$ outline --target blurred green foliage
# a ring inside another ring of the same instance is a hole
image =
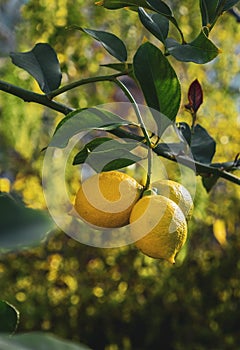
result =
[[[240,266],[239,258],[240,240],[236,236],[229,239],[227,247],[223,250],[212,236],[211,227],[202,223],[199,231],[192,234],[189,240],[187,256],[181,264],[181,255],[174,269],[167,264],[144,256],[132,247],[127,247],[114,250],[103,250],[82,245],[63,234],[55,235],[40,248],[2,257],[0,263],[1,279],[1,294],[17,307],[21,315],[21,320],[18,331],[42,330],[52,332],[62,337],[80,341],[95,349],[190,349],[235,349],[240,340],[239,329],[240,286],[239,282]]]
[[[220,180],[208,196],[198,180],[194,216],[189,226],[189,238],[186,246],[178,257],[176,266],[172,267],[166,263],[143,256],[132,246],[116,249],[98,249],[82,245],[60,232],[55,232],[39,247],[0,256],[0,276],[1,298],[7,300],[20,311],[21,319],[18,331],[49,331],[66,338],[79,341],[97,350],[135,349],[140,350],[152,349],[185,350],[225,349],[234,350],[239,346],[240,296],[240,225],[239,221],[240,207],[240,192],[236,185]],[[126,41],[131,57],[146,35],[150,39],[150,35],[140,24],[135,13],[127,10],[107,11],[88,2],[71,0],[35,1],[31,0],[21,9],[24,19],[17,29],[18,51],[28,51],[38,42],[49,42],[57,52],[63,71],[63,83],[110,71],[98,65],[113,62],[104,52],[100,45],[78,31],[65,29],[73,24],[85,27],[112,31]],[[214,162],[233,159],[239,150],[239,58],[240,26],[230,14],[224,14],[210,36],[223,52],[218,58],[206,65],[186,64],[170,59],[181,81],[183,95],[182,106],[187,102],[188,85],[196,78],[201,82],[204,93],[204,102],[199,111],[199,121],[217,141],[217,151]],[[10,95],[0,93],[0,175],[11,180],[11,190],[20,195],[28,207],[45,208],[41,184],[42,148],[47,145],[60,117],[57,113],[33,104],[27,104]],[[58,101],[76,108],[111,102],[116,94],[116,88],[107,83],[85,86],[58,97]],[[197,2],[193,0],[169,1],[186,36],[189,40],[195,36],[200,22]],[[23,87],[39,91],[36,83],[24,72],[10,64],[10,59],[2,58],[0,62],[0,78]],[[191,116],[181,107],[178,117],[179,121],[188,121]],[[75,176],[69,187],[77,188],[78,180]],[[175,166],[171,164],[174,179]]]

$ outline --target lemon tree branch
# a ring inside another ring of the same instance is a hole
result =
[[[33,92],[29,90],[16,86],[4,81],[0,80],[0,90],[12,95],[16,96],[20,98],[24,101],[27,102],[32,102],[43,105],[66,115],[72,111],[73,111],[73,109],[67,106],[53,100],[50,100],[46,95]]]
[[[116,74],[100,76],[87,78],[76,81],[66,85],[47,94],[48,98],[51,99],[61,94],[71,90],[78,87],[91,83],[101,82],[108,81],[115,81],[116,78],[127,74],[130,72],[125,71],[127,72],[116,73]]]
[[[206,177],[214,175],[219,178],[223,178],[235,184],[240,185],[240,178],[226,170],[217,168],[213,166],[206,164],[198,162],[191,158],[183,155],[175,155],[170,152],[162,150],[161,148],[155,147],[150,150],[160,156],[171,161],[176,162],[189,168],[193,170],[197,175],[206,176]],[[117,129],[109,131],[109,132],[117,136],[122,137],[127,137],[136,140],[145,144],[147,142],[141,136],[134,134],[129,133],[123,129]]]
[[[240,178],[236,176],[225,170],[214,167],[210,165],[204,164],[196,161],[188,157],[182,156],[181,155],[177,156],[172,155],[168,152],[165,152],[158,149],[154,149],[154,152],[158,155],[175,162],[177,162],[193,170],[194,172],[195,170],[198,175],[205,176],[209,176],[214,175],[220,178],[223,178],[238,185],[240,185]]]

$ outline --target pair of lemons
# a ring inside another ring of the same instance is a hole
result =
[[[175,257],[185,242],[187,237],[187,221],[191,217],[193,209],[193,204],[191,196],[186,188],[179,183],[169,180],[160,180],[152,184],[152,190],[148,190],[143,193],[143,187],[132,177],[124,173],[117,171],[109,171],[94,175],[83,182],[80,187],[76,195],[74,207],[81,219],[90,224],[100,228],[110,228],[121,227],[130,224],[130,230],[136,245],[144,254],[154,258],[161,258],[173,263],[175,262]]]

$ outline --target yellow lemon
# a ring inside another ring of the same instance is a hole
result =
[[[124,173],[117,171],[110,171],[108,172],[104,172],[94,175],[83,182],[80,187],[76,195],[74,208],[83,220],[88,223],[98,227],[111,228],[120,227],[128,224],[131,211],[134,205],[140,197],[142,189],[142,186],[132,177]]]
[[[175,202],[161,195],[148,195],[142,197],[134,206],[130,216],[131,230],[131,234],[136,241],[135,244],[144,254],[154,258],[161,258],[173,263],[175,262],[175,257],[185,242],[187,237],[187,225],[184,214]]]
[[[191,196],[188,190],[181,184],[171,180],[159,180],[153,183],[152,184],[152,188],[156,189],[158,194],[168,198],[174,201],[180,208],[184,214],[186,218],[186,220],[190,220],[191,217],[193,212],[193,201]]]

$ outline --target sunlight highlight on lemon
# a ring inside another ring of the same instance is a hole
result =
[[[192,198],[188,190],[181,184],[177,182],[170,180],[159,180],[153,183],[152,184],[152,188],[156,189],[158,194],[168,198],[174,201],[180,208],[185,216],[187,221],[191,218],[193,211],[194,206]]]
[[[135,245],[145,254],[153,258],[163,258],[171,263],[175,263],[175,257],[185,242],[187,237],[187,224],[184,215],[181,210],[175,202],[161,195],[152,195],[148,196],[143,196],[134,206],[130,216],[131,229],[131,233],[136,239]],[[145,235],[138,239],[140,233]]]
[[[140,197],[142,189],[142,187],[135,179],[124,173],[117,171],[110,171],[108,172],[104,172],[95,175],[89,178],[82,183],[76,195],[74,207],[78,214],[84,221],[97,227],[110,228],[121,227],[128,224],[131,211],[134,205]]]

